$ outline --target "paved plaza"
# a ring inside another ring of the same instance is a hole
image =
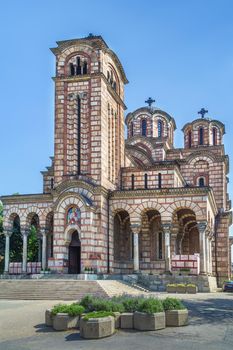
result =
[[[187,349],[224,350],[232,350],[233,344],[233,294],[226,294],[220,293],[206,294],[184,295],[184,302],[190,311],[190,321],[188,326],[179,328],[167,328],[163,330],[152,332],[118,331],[114,336],[100,340],[84,340],[80,338],[78,331],[75,330],[67,332],[55,332],[50,328],[44,326],[44,312],[46,308],[50,307],[56,303],[55,301],[20,301],[0,300],[0,350],[40,350],[55,349],[103,350],[107,349],[116,350],[122,349],[126,350],[130,349],[139,350],[143,349],[154,350],[163,348],[165,350]],[[159,295],[162,297],[166,297],[166,293]]]

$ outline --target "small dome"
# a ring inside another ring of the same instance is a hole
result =
[[[209,118],[199,118],[187,124],[186,123],[182,130],[184,133],[184,144],[185,148],[188,148],[204,146],[216,146],[222,144],[222,138],[225,133],[225,128],[224,124],[217,120],[213,120]]]

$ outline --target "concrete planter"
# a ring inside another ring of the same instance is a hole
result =
[[[169,293],[176,293],[177,288],[176,288],[175,284],[174,286],[171,286],[167,285],[166,287],[166,291]]]
[[[45,312],[45,322],[46,326],[50,326],[49,327],[53,325],[53,315],[51,309],[47,309]]]
[[[70,316],[66,313],[57,313],[53,318],[53,326],[54,330],[60,331],[64,331],[73,328],[77,328],[79,325],[79,316]]]
[[[173,326],[175,327],[184,326],[188,324],[188,310],[186,309],[182,310],[169,310],[165,312],[166,318],[166,326]]]
[[[115,322],[114,317],[110,316],[106,316],[108,317],[96,318],[92,318],[86,321],[82,318],[81,317],[80,324],[80,336],[86,339],[97,339],[107,337],[112,335],[115,331]]]
[[[196,294],[197,292],[197,287],[195,286],[188,286],[186,287],[187,293],[192,294]]]
[[[122,313],[120,319],[120,325],[121,329],[132,329],[133,327],[133,322],[134,314],[132,313]]]
[[[176,288],[176,292],[181,294],[185,294],[186,292],[186,286],[181,286],[177,285]]]
[[[119,329],[120,328],[120,324],[121,314],[120,312],[114,312],[115,318],[114,316],[115,320],[115,329]]]
[[[155,313],[153,314],[149,314],[141,312],[135,312],[134,315],[134,328],[141,331],[151,331],[155,330],[164,329],[165,327],[165,313],[163,312]]]

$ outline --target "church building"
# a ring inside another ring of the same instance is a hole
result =
[[[28,237],[31,225],[35,225],[39,244],[38,262],[43,270],[50,269],[53,273],[78,274],[90,269],[100,274],[163,273],[175,273],[183,270],[192,275],[202,274],[217,277],[219,283],[231,275],[231,260],[229,230],[232,221],[231,206],[227,190],[229,166],[229,160],[224,150],[223,137],[226,129],[220,120],[206,118],[206,109],[201,109],[197,118],[186,123],[182,129],[184,136],[184,148],[174,148],[175,119],[166,112],[154,106],[151,98],[145,101],[146,105],[127,114],[125,119],[124,87],[128,82],[124,69],[119,59],[100,36],[90,35],[84,38],[57,42],[57,47],[51,49],[56,59],[56,72],[53,78],[55,86],[55,120],[54,153],[49,167],[43,172],[43,193],[35,194],[4,196],[0,198],[4,206],[5,264],[5,273],[31,273],[28,258]],[[10,261],[10,249],[14,226],[16,222],[20,225],[22,240],[22,261],[18,262],[17,270],[12,270],[14,263]],[[127,139],[125,139],[125,126],[127,130]]]

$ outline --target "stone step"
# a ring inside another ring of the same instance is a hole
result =
[[[141,295],[146,293],[143,291],[128,285],[125,283],[120,281],[108,280],[100,280],[96,282],[100,283],[99,284],[107,294],[109,297],[118,296],[125,294],[132,295]]]
[[[102,297],[106,297],[108,295],[106,293],[96,281],[65,280],[24,280],[0,280],[0,299],[39,300],[80,300],[84,296],[88,294]]]

